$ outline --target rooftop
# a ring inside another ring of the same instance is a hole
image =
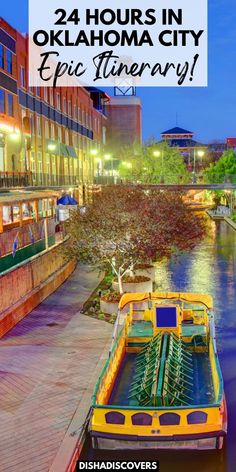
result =
[[[172,134],[174,135],[179,134],[183,134],[187,135],[185,134],[193,135],[193,132],[186,130],[180,127],[175,127],[173,128],[168,130],[161,133],[161,135],[168,135]]]

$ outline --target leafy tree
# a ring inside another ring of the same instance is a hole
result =
[[[215,164],[211,164],[208,169],[205,170],[204,175],[206,181],[210,183],[222,183],[228,180],[233,183],[236,183],[236,153],[232,149],[225,152],[222,156]]]
[[[134,149],[130,147],[123,149],[122,160],[121,164],[119,168],[120,176],[129,180],[138,181],[144,183],[160,183],[162,179],[166,183],[184,183],[189,181],[189,174],[183,161],[183,159],[179,152],[176,148],[172,148],[166,143],[157,143],[151,142],[148,145]]]
[[[66,225],[67,232],[70,237],[66,251],[66,255],[76,257],[78,261],[91,264],[104,270],[111,268],[118,278],[120,293],[123,293],[122,280],[127,272],[132,271],[137,263],[149,262],[159,257],[168,255],[177,250],[189,250],[199,241],[204,233],[204,229],[202,221],[190,211],[183,201],[181,193],[143,189],[142,187],[121,186],[104,187],[102,192],[96,196],[93,203],[88,204],[84,213],[74,210]]]

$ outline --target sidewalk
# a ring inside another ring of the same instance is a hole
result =
[[[96,382],[94,371],[98,366],[101,357],[108,352],[113,326],[103,321],[99,321],[80,314],[81,306],[100,282],[100,277],[96,271],[90,271],[83,267],[78,267],[74,273],[60,288],[33,311],[0,340],[0,472],[45,472],[50,469],[62,446],[73,417],[77,417],[81,407],[81,418],[87,414],[82,406],[90,402],[91,389]],[[71,447],[67,440],[67,453]]]

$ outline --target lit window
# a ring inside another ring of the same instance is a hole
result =
[[[55,124],[51,123],[51,139],[54,139],[55,137],[55,130],[54,125]]]
[[[38,115],[37,117],[37,132],[38,136],[41,136],[42,135],[41,130],[41,119]]]
[[[0,89],[0,113],[5,113],[5,94],[4,90]]]
[[[11,74],[12,74],[13,70],[12,65],[12,55],[11,51],[7,50],[6,51],[6,56],[7,72]]]
[[[49,138],[49,128],[48,121],[45,121],[45,137],[48,138]]]
[[[62,142],[62,133],[61,128],[62,127],[58,126],[58,138],[59,142]]]
[[[13,116],[14,115],[13,108],[13,97],[9,92],[8,94],[8,114],[9,116]]]

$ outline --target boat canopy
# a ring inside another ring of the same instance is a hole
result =
[[[207,294],[186,293],[178,292],[149,292],[151,293],[145,292],[147,293],[127,293],[123,295],[119,303],[119,309],[122,310],[127,304],[131,303],[140,302],[148,300],[173,300],[177,301],[178,300],[183,302],[192,303],[198,303],[203,304],[206,308],[211,309],[213,308],[213,300],[211,296]]]

